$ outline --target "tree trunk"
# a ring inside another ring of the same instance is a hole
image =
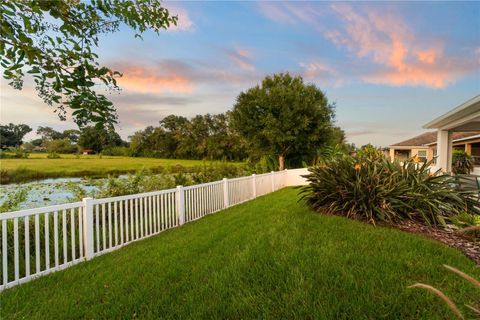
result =
[[[283,155],[279,155],[278,159],[279,163],[279,170],[282,171],[285,169],[285,156]]]

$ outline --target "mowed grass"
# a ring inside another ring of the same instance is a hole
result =
[[[38,179],[62,177],[95,176],[106,176],[110,174],[117,174],[133,172],[143,168],[156,172],[176,166],[190,167],[221,163],[217,161],[190,160],[174,159],[142,158],[112,156],[82,155],[62,154],[60,159],[48,159],[47,154],[33,153],[26,159],[0,159],[0,168],[2,172],[2,183],[19,182]]]
[[[442,264],[452,265],[478,278],[480,270],[460,252],[419,236],[333,216],[324,216],[310,211],[298,198],[296,189],[284,189],[275,193],[229,209],[136,243],[68,269],[5,291],[0,296],[1,315],[5,319],[48,319],[103,318],[126,319],[136,318],[205,319],[294,319],[450,319],[454,317],[438,298],[419,289],[406,289],[409,285],[419,282],[431,284],[441,289],[460,304],[478,301],[478,293],[467,282],[442,268]]]

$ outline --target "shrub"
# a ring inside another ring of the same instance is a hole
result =
[[[78,151],[78,147],[74,144],[72,144],[70,140],[67,138],[63,139],[48,140],[44,142],[44,145],[47,151],[51,153],[62,153],[69,154],[74,153]]]
[[[0,213],[11,211],[18,210],[20,204],[27,200],[28,193],[30,190],[29,186],[28,188],[21,188],[12,192],[5,193],[3,197],[2,202],[0,206]]]
[[[128,147],[120,146],[111,146],[113,147],[108,147],[101,152],[103,155],[112,156],[128,156],[130,155],[130,151]]]
[[[55,152],[52,152],[48,154],[47,157],[49,159],[60,159],[61,157],[60,155]]]
[[[0,158],[9,159],[9,158],[22,159],[27,159],[29,156],[29,152],[26,150],[22,148],[17,148],[7,151],[1,151],[0,154]]]
[[[391,162],[379,152],[370,152],[360,153],[354,156],[344,155],[328,159],[316,166],[309,169],[310,173],[305,176],[310,183],[302,189],[303,197],[313,210],[363,219],[374,224],[379,221],[391,222],[400,219],[406,218],[419,221],[428,224],[444,224],[446,218],[452,217],[466,211],[472,214],[480,214],[477,201],[472,197],[473,191],[461,191],[455,187],[455,178],[440,172],[431,173],[429,169],[431,162],[420,164],[413,160],[405,161],[402,165],[398,162]]]
[[[452,160],[452,172],[456,174],[470,174],[473,170],[474,167],[473,162],[471,156],[466,153],[465,151],[461,150],[455,150],[453,151]]]
[[[186,186],[221,180],[223,177],[232,178],[248,175],[250,172],[244,166],[223,164],[224,163],[199,167],[188,168],[178,165],[165,170],[162,168],[155,170],[159,174],[154,174],[154,171],[142,169],[133,174],[117,178],[110,176],[107,180],[92,181],[91,183],[95,186],[94,190],[89,192],[75,183],[71,183],[67,184],[69,191],[73,193],[72,201],[78,201],[87,196],[98,198],[110,197],[134,194],[173,188],[179,185]]]

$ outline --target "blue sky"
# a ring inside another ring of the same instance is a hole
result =
[[[143,40],[135,39],[132,32],[126,29],[104,37],[98,50],[102,63],[125,73],[119,82],[123,92],[111,95],[120,115],[118,132],[125,138],[148,125],[156,125],[161,118],[169,114],[192,116],[196,114],[217,113],[231,109],[239,93],[260,82],[265,75],[285,71],[303,76],[305,81],[314,83],[325,92],[331,102],[336,102],[336,123],[346,131],[348,140],[358,145],[368,143],[383,146],[406,139],[422,131],[421,126],[428,121],[480,93],[480,3],[475,2],[209,2],[164,2],[165,6],[179,16],[179,25],[160,34],[146,33]],[[60,122],[49,107],[42,104],[29,82],[22,92],[12,90],[2,79],[1,104],[2,122],[28,123],[35,128],[40,125],[48,125],[60,129],[76,127],[71,121]]]

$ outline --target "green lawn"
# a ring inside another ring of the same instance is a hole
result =
[[[2,183],[18,182],[46,178],[65,177],[88,176],[105,176],[109,174],[116,174],[136,171],[142,168],[158,171],[162,169],[179,165],[187,167],[207,165],[213,162],[198,160],[167,159],[149,158],[138,158],[113,156],[81,155],[77,158],[74,154],[62,154],[60,159],[48,159],[46,154],[38,154],[32,153],[28,159],[0,159],[0,168],[2,171]]]
[[[463,280],[445,270],[442,264],[455,266],[475,277],[480,277],[480,270],[458,251],[419,236],[332,216],[323,216],[312,212],[297,200],[297,189],[285,189],[275,193],[229,209],[129,246],[68,269],[8,290],[0,295],[1,314],[3,319],[20,318],[26,319],[99,318],[130,319],[135,318],[247,319],[252,318],[288,319],[295,318],[336,319],[452,319],[452,314],[437,298],[419,289],[406,289],[407,286],[419,281],[437,286],[460,303],[478,301],[478,293]]]

